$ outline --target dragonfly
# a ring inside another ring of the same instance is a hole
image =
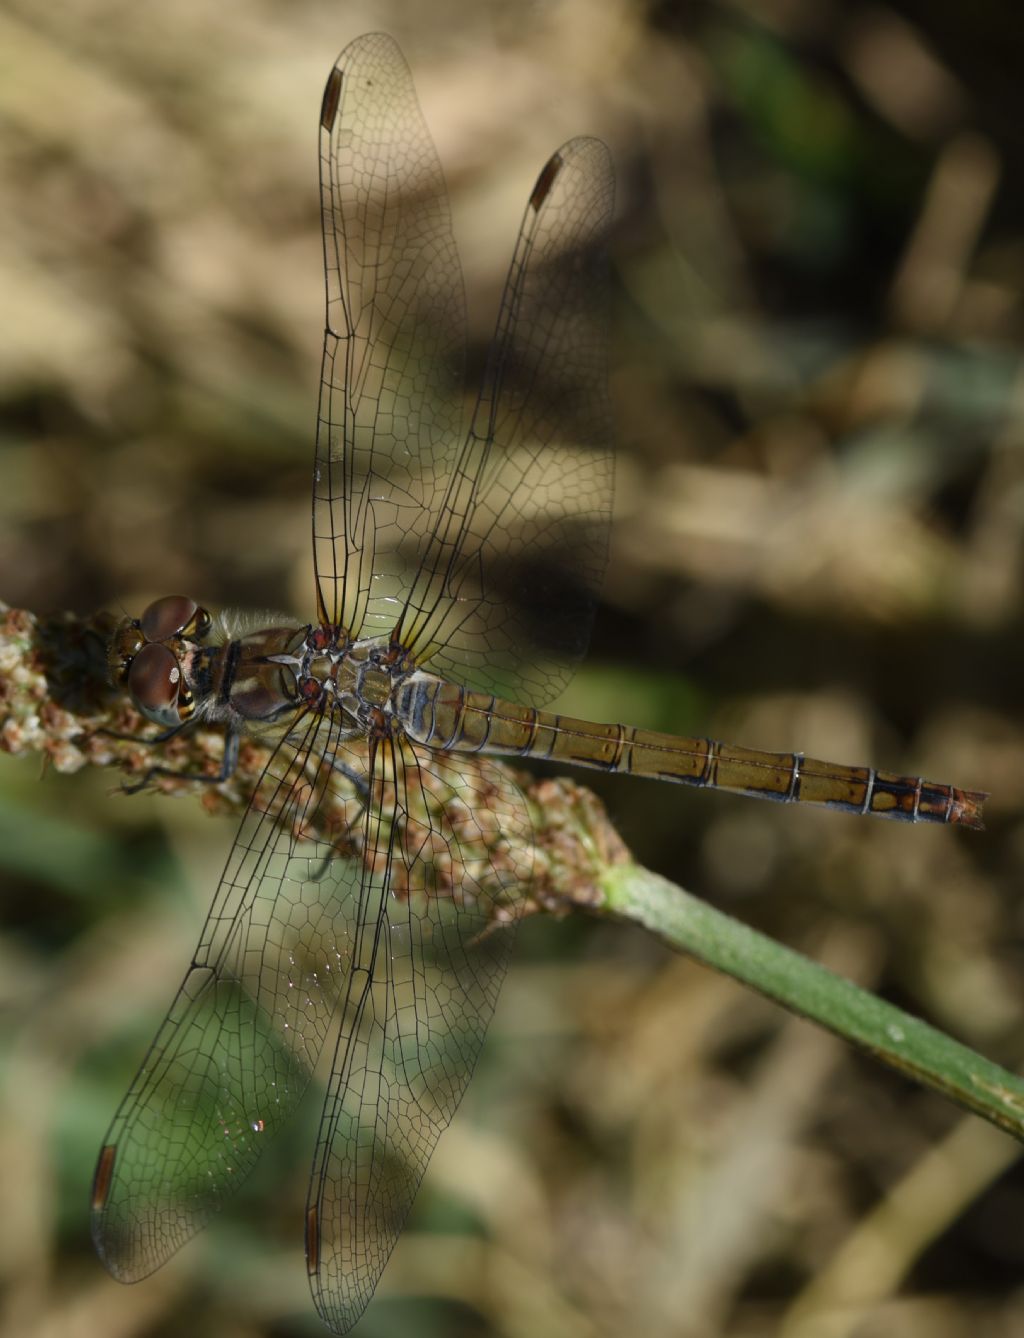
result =
[[[326,315],[312,488],[315,618],[306,625],[209,613],[189,596],[164,596],[118,626],[110,648],[111,669],[142,715],[169,736],[200,724],[224,728],[224,780],[248,734],[270,748],[184,979],[110,1127],[99,1156],[92,1192],[93,1237],[100,1256],[116,1279],[135,1282],[165,1263],[238,1189],[298,1103],[328,1045],[334,1046],[307,1197],[304,1250],[314,1303],[330,1329],[345,1333],[363,1313],[401,1230],[436,1142],[456,1111],[480,1051],[534,869],[528,804],[499,757],[540,759],[896,820],[980,826],[983,794],[912,777],[570,717],[547,710],[584,652],[607,553],[612,481],[610,418],[606,385],[607,245],[615,192],[610,152],[597,138],[573,138],[551,156],[536,179],[519,228],[481,386],[464,424],[465,313],[462,280],[442,171],[403,57],[390,37],[373,33],[348,45],[329,74],[320,109],[320,171]]]

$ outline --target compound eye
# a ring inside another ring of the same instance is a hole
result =
[[[167,727],[177,727],[189,711],[181,709],[191,700],[189,694],[185,692],[185,702],[179,701],[182,687],[181,669],[176,658],[168,647],[152,643],[142,647],[128,669],[127,682],[134,704],[147,719]]]
[[[144,639],[137,621],[125,620],[118,627],[108,649],[108,665],[115,683],[123,685],[127,682],[128,671],[131,663],[144,644]]]
[[[143,613],[139,621],[143,634],[148,641],[157,642],[181,635],[196,620],[200,618],[209,626],[209,617],[193,599],[179,595],[161,597],[150,604]]]

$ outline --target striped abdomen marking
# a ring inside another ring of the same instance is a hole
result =
[[[982,827],[981,810],[986,794],[865,767],[851,767],[793,754],[757,751],[697,738],[680,737],[617,724],[596,724],[507,702],[424,674],[416,674],[403,691],[398,710],[411,737],[434,748],[533,757],[589,768],[628,773],[784,802],[800,802],[909,822],[922,821]]]

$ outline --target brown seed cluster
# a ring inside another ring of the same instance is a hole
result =
[[[535,780],[491,758],[436,753],[398,740],[347,740],[337,755],[346,771],[333,769],[315,749],[272,764],[273,785],[266,772],[274,750],[260,740],[242,739],[235,772],[214,786],[194,778],[219,774],[225,744],[221,730],[199,726],[158,745],[151,741],[158,731],[139,716],[121,689],[108,682],[107,648],[115,621],[105,613],[82,619],[66,613],[45,619],[0,605],[0,749],[16,755],[37,752],[61,772],[89,765],[117,768],[130,786],[149,776],[148,787],[164,793],[193,793],[211,814],[241,813],[250,803],[291,827],[296,839],[315,842],[330,857],[360,860],[372,877],[389,877],[392,895],[399,899],[445,897],[475,905],[497,924],[515,918],[522,910],[564,913],[574,905],[599,906],[601,872],[630,858],[596,796],[566,778]],[[365,777],[362,788],[351,777]]]

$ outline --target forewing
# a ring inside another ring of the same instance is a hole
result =
[[[361,891],[357,947],[316,1151],[307,1212],[307,1264],[315,1302],[322,1318],[335,1332],[346,1332],[364,1310],[398,1236],[439,1135],[452,1118],[474,1068],[507,963],[515,922],[532,869],[531,829],[523,798],[506,774],[482,758],[459,766],[406,743],[401,753],[382,743],[375,768],[375,787],[394,797],[392,822],[368,816],[367,845],[380,851],[378,866]]]
[[[607,270],[604,253],[614,196],[613,170],[607,148],[598,139],[578,138],[564,145],[548,162],[537,181],[524,214],[504,292],[488,365],[469,431],[451,473],[431,538],[403,607],[399,638],[435,671],[462,683],[540,705],[563,689],[586,646],[606,559],[612,485],[607,378]]]
[[[329,758],[343,763],[354,778],[366,770],[366,751],[338,749],[337,729],[329,718],[307,717],[271,757],[238,833],[191,964],[167,1016],[110,1127],[97,1167],[93,1195],[93,1234],[97,1250],[114,1276],[132,1282],[154,1271],[198,1230],[253,1170],[265,1143],[290,1115],[307,1084],[348,978],[351,957],[352,859],[330,859],[335,847],[310,833],[325,829],[327,809],[338,832],[362,810],[353,784],[331,768]]]
[[[344,625],[354,636],[390,632],[408,587],[408,563],[415,568],[430,532],[460,438],[465,329],[463,288],[442,172],[403,57],[390,37],[373,33],[350,44],[339,57],[325,89],[321,115],[321,188],[327,307],[314,481],[314,550],[322,620]]]

